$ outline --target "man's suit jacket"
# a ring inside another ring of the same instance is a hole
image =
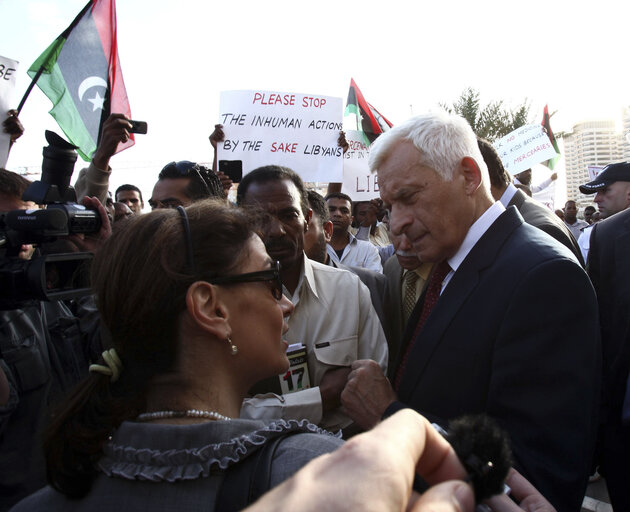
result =
[[[333,267],[349,271],[358,276],[361,281],[369,290],[372,304],[384,330],[385,317],[384,306],[383,308],[386,292],[387,284],[387,280],[382,273],[361,267],[349,266],[336,262],[330,258],[328,263]],[[388,357],[391,359],[391,355]]]
[[[518,189],[507,206],[516,206],[525,222],[542,230],[567,247],[573,253],[584,268],[585,263],[583,259],[582,253],[575,238],[564,222],[553,212],[542,204],[528,196]]]
[[[623,398],[628,372],[627,350],[630,337],[630,208],[593,225],[590,241],[588,271],[596,291],[598,299],[602,337],[603,361],[605,392],[613,394],[617,399]]]
[[[387,287],[384,302],[385,324],[383,325],[389,348],[389,357],[388,376],[393,382],[393,376],[394,360],[399,350],[400,344],[405,327],[403,315],[402,303],[401,299],[402,295],[401,282],[403,271],[395,254],[387,260],[383,268],[383,274],[387,280]]]
[[[594,225],[592,230],[588,260],[588,271],[596,291],[599,305],[603,356],[603,402],[600,440],[601,472],[605,475],[612,503],[615,510],[630,510],[630,496],[627,490],[630,474],[628,463],[630,456],[630,427],[622,425],[621,413],[630,367],[630,208]]]
[[[566,249],[536,228],[525,223],[515,208],[509,208],[488,229],[469,253],[452,277],[414,342],[398,390],[399,403],[392,404],[385,413],[389,414],[405,404],[441,424],[464,414],[484,413],[494,418],[509,434],[517,468],[560,510],[579,510],[585,491],[594,442],[600,371],[599,333],[595,293],[585,272]],[[422,308],[422,297],[409,320],[403,347],[413,333]]]

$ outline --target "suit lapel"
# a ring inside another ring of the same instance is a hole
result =
[[[417,337],[410,353],[400,385],[399,396],[403,402],[408,401],[420,378],[453,318],[457,315],[465,302],[474,291],[481,277],[482,272],[496,260],[504,243],[514,230],[524,222],[515,207],[510,207],[487,230],[471,250],[451,279]],[[421,313],[424,297],[424,293],[412,315],[405,334],[405,340],[412,336]]]

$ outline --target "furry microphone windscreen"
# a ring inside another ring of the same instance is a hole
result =
[[[446,438],[453,447],[458,456],[468,473],[475,492],[475,496],[478,503],[492,496],[503,492],[505,480],[512,465],[512,456],[508,436],[497,424],[494,420],[484,415],[462,416],[450,422]]]

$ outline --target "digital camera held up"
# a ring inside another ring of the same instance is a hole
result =
[[[49,145],[44,147],[41,180],[33,182],[23,194],[22,199],[46,206],[44,209],[0,212],[0,309],[18,308],[21,302],[29,300],[63,300],[89,294],[89,265],[93,254],[82,252],[63,252],[41,255],[36,252],[31,260],[19,259],[18,255],[23,244],[46,244],[64,236],[82,233],[86,234],[99,232],[102,221],[98,212],[77,204],[75,190],[69,185],[77,157],[76,148],[53,132],[46,130],[46,139]]]

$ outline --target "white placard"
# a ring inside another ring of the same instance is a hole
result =
[[[369,149],[369,144],[362,132],[355,130],[346,130],[346,139],[349,145],[349,149],[344,156],[343,165],[343,182],[342,191],[350,196],[353,201],[364,201],[379,197],[379,191],[377,178],[377,174],[370,172],[368,165]]]
[[[507,172],[511,175],[517,174],[556,156],[556,152],[551,143],[549,138],[541,125],[525,125],[512,132],[499,140],[495,141],[494,146],[500,157]]]
[[[591,181],[595,180],[604,168],[606,166],[599,166],[589,165],[591,166],[587,166],[588,175],[589,177],[589,181]]]
[[[5,132],[1,124],[7,117],[7,111],[16,107],[11,103],[13,100],[13,93],[15,89],[16,79],[16,73],[19,62],[5,57],[0,56],[0,167],[5,168],[8,157],[10,145],[10,135]]]
[[[218,160],[242,161],[243,175],[262,165],[279,165],[289,167],[298,173],[305,182],[342,182],[343,149],[337,145],[342,127],[342,99],[320,95],[251,90],[247,91],[225,91],[221,93],[219,123],[223,125],[226,140],[218,146]]]

